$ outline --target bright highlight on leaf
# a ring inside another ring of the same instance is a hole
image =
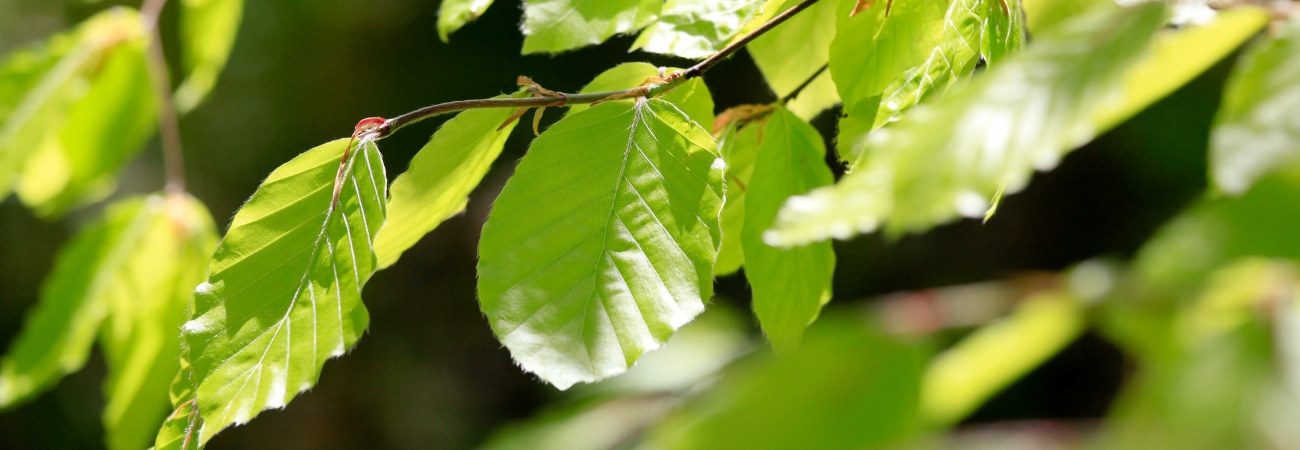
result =
[[[788,246],[835,237],[841,238],[872,231],[888,219],[890,233],[918,232],[960,216],[983,217],[995,192],[1016,193],[1026,185],[1033,171],[1054,168],[1063,154],[1092,139],[1100,127],[1095,118],[1122,96],[1121,77],[1142,52],[1163,20],[1163,4],[1150,3],[1128,9],[1114,8],[1081,17],[1036,38],[1033,45],[1014,55],[930,109],[917,109],[895,127],[882,129],[866,137],[862,144],[868,149],[855,161],[855,170],[836,185],[791,198],[784,206],[773,229],[763,237],[768,244]]]
[[[827,0],[818,2],[751,42],[746,49],[778,98],[784,98],[826,65],[829,60],[829,46],[836,33],[836,2]],[[840,100],[830,73],[825,70],[785,106],[801,118],[808,119],[833,106]],[[799,3],[794,0],[788,0],[776,6],[782,11]]]
[[[803,194],[814,188],[831,185],[835,179],[825,161],[825,150],[821,136],[812,126],[783,108],[778,108],[762,127],[745,198],[744,224],[741,235],[746,277],[752,287],[754,311],[765,334],[778,352],[789,352],[797,348],[804,330],[818,315],[822,306],[831,299],[831,283],[834,272],[835,255],[830,242],[818,242],[788,249],[774,248],[763,242],[763,233],[774,221],[782,204],[790,196]]]
[[[616,34],[629,33],[642,28],[654,21],[660,13],[662,5],[661,0],[526,0],[524,7],[524,21],[522,30],[525,37],[522,54],[556,53],[602,43]]]
[[[562,389],[622,373],[645,352],[657,348],[677,329],[701,312],[712,291],[713,264],[720,241],[718,219],[723,197],[723,165],[712,136],[670,103],[659,99],[606,102],[561,120],[536,139],[499,196],[482,232],[478,269],[480,305],[495,333],[523,368]]]
[[[485,12],[492,4],[494,0],[443,0],[439,6],[437,28],[440,38],[444,43],[449,42],[449,36],[471,21],[475,20]]]
[[[331,207],[335,178],[347,140],[337,140],[311,149],[274,170],[237,214],[213,257],[206,280],[194,292],[194,317],[181,328],[193,370],[190,384],[203,422],[184,438],[201,446],[227,425],[245,423],[264,409],[282,407],[298,394],[314,385],[326,360],[342,354],[355,343],[368,324],[368,315],[361,301],[361,288],[377,267],[372,243],[386,217],[386,178],[379,152],[371,140],[361,138],[347,162],[337,207]]]
[[[1286,25],[1279,36],[1258,42],[1241,57],[1228,83],[1211,138],[1211,175],[1218,188],[1227,194],[1238,195],[1246,191],[1258,178],[1282,164],[1295,160],[1300,154],[1300,53],[1300,22],[1293,20]]]
[[[178,110],[183,113],[191,110],[199,104],[211,90],[227,61],[236,38],[243,11],[243,0],[182,0],[181,25],[182,60],[186,76],[174,94],[174,101]]]
[[[75,206],[105,197],[112,191],[117,173],[129,157],[140,149],[155,128],[155,111],[144,62],[147,35],[138,15],[128,10],[112,9],[92,17],[72,32],[52,38],[45,48],[16,52],[0,68],[0,200],[16,185],[22,201],[43,216],[56,216]]]
[[[759,12],[764,0],[667,0],[658,21],[648,26],[638,37],[632,46],[632,50],[641,49],[653,53],[668,54],[690,59],[702,59],[721,49]]]
[[[387,220],[376,238],[374,246],[379,269],[386,268],[396,262],[401,254],[444,221],[463,210],[467,204],[469,195],[486,174],[502,150],[506,140],[518,122],[514,121],[501,125],[514,112],[507,108],[469,110],[462,112],[444,124],[412,159],[408,170],[397,177],[391,187]]]
[[[97,335],[101,343],[109,371],[105,387],[107,402],[103,415],[108,449],[136,449],[146,447],[167,409],[166,389],[176,369],[180,351],[175,332],[184,320],[190,290],[199,282],[216,239],[213,223],[202,205],[188,196],[154,196],[111,204],[105,218],[80,231],[58,256],[58,263],[45,284],[40,301],[19,336],[0,363],[0,409],[31,399],[64,376],[81,368]]]

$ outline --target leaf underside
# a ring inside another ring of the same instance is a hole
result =
[[[190,380],[203,424],[195,430],[199,447],[227,425],[245,423],[264,409],[281,407],[315,383],[326,360],[340,355],[354,344],[368,324],[368,315],[361,301],[361,288],[377,267],[372,242],[386,218],[386,177],[379,153],[371,141],[362,140],[348,159],[336,206],[331,201],[346,140],[337,140],[307,151],[273,171],[234,218],[230,228],[213,256],[206,281],[194,290],[194,317],[181,328],[193,370]]]
[[[480,305],[495,333],[522,367],[561,389],[622,373],[642,354],[659,346],[677,329],[701,312],[712,291],[713,264],[720,241],[718,219],[722,203],[722,164],[711,136],[666,100],[609,101],[565,118],[537,138],[498,198],[483,230],[478,268]]]
[[[556,53],[598,44],[617,34],[633,32],[649,24],[658,17],[663,3],[659,0],[526,0],[524,6],[524,22],[521,28],[525,37],[522,54],[543,53]]]

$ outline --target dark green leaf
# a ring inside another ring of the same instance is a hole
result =
[[[331,202],[346,140],[337,140],[307,151],[273,171],[233,219],[210,264],[207,281],[194,290],[194,317],[181,328],[193,367],[192,383],[202,420],[197,437],[200,447],[226,426],[247,422],[264,409],[281,407],[315,383],[326,360],[341,355],[356,342],[368,324],[368,314],[361,300],[361,289],[377,266],[371,243],[385,220],[386,177],[379,153],[370,140],[362,139],[349,157],[338,186],[337,203]]]
[[[629,101],[610,101],[564,118],[537,138],[496,201],[481,237],[478,288],[481,307],[495,333],[522,367],[560,388],[622,373],[645,352],[658,347],[679,328],[701,312],[712,291],[713,264],[720,241],[718,219],[722,204],[724,167],[712,136],[670,103],[656,99]]]

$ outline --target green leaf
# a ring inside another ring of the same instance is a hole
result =
[[[1300,108],[1300,21],[1291,21],[1282,30],[1281,34],[1272,39],[1262,40],[1251,46],[1239,60],[1228,82],[1211,137],[1211,173],[1214,183],[1225,193],[1236,195],[1243,193],[1262,175],[1281,164],[1295,160],[1300,154]],[[1241,25],[1229,30],[1241,32],[1232,40],[1219,47],[1233,48],[1235,43],[1257,30],[1268,18],[1262,11],[1246,10],[1237,16],[1244,16]],[[1212,37],[1225,40],[1225,33],[1220,32]]]
[[[796,352],[779,359],[753,362],[729,374],[650,433],[649,440],[654,448],[684,449],[763,448],[859,449],[864,448],[888,448],[916,430],[922,356],[920,351],[895,340],[866,332],[862,324],[839,320],[826,320],[811,329],[807,342]]]
[[[376,260],[371,243],[385,220],[386,179],[380,155],[371,141],[362,139],[341,171],[339,158],[348,140],[337,140],[311,149],[274,170],[236,215],[210,263],[207,281],[194,290],[194,317],[182,327],[183,344],[187,346],[193,369],[192,382],[202,423],[197,432],[200,447],[226,426],[247,422],[263,409],[283,407],[299,393],[314,385],[326,360],[342,354],[355,343],[368,324],[368,315],[361,301],[361,288],[375,270]],[[331,201],[339,174],[337,204]]]
[[[1020,49],[1026,43],[1027,31],[1024,21],[1022,0],[987,0],[978,4],[983,7],[982,15],[988,19],[981,34],[980,47],[980,53],[988,65],[995,65],[1000,63],[1002,59]]]
[[[591,93],[623,90],[637,87],[652,77],[666,76],[681,70],[674,68],[657,68],[649,63],[632,62],[620,64],[601,73],[584,87],[579,93]],[[707,130],[713,127],[713,113],[714,105],[710,92],[701,78],[688,80],[660,97],[676,106],[690,118]],[[591,107],[587,104],[574,104],[565,115],[571,115]]]
[[[745,200],[763,128],[762,124],[771,110],[765,106],[749,107],[742,106],[728,110],[719,117],[719,121],[728,121],[719,141],[721,154],[727,165],[725,170],[726,186],[726,200],[720,218],[722,241],[715,263],[715,277],[735,273],[744,263],[743,249],[741,245],[741,233],[745,219]]]
[[[1109,0],[1023,0],[1027,29],[1033,36],[1044,32],[1074,17],[1082,15],[1093,8],[1102,7],[1114,7],[1114,3]]]
[[[1080,300],[1063,291],[1049,291],[1023,299],[1012,316],[980,328],[935,358],[922,379],[922,412],[928,422],[936,426],[951,426],[972,412],[986,400],[1048,359],[1075,340],[1083,332],[1085,324],[1084,309]]]
[[[690,59],[702,59],[726,46],[759,11],[763,0],[668,0],[664,3],[662,13],[658,20],[646,28],[632,45],[632,50],[641,49],[649,52],[672,55]]]
[[[437,26],[440,39],[445,43],[449,41],[449,35],[458,30],[469,22],[479,18],[492,4],[494,0],[443,0],[439,7]]]
[[[746,48],[771,88],[781,98],[787,96],[829,62],[829,48],[836,32],[835,1],[823,1],[813,5],[751,42]],[[823,73],[786,106],[800,117],[809,119],[840,101],[829,73]],[[797,2],[789,0],[779,7],[777,12],[788,8]]]
[[[72,32],[53,38],[44,48],[16,53],[0,70],[0,138],[0,199],[7,195],[18,177],[26,171],[21,192],[26,203],[45,215],[59,214],[74,204],[103,198],[111,189],[113,176],[127,158],[138,149],[150,132],[154,112],[146,78],[142,74],[147,33],[137,14],[126,9],[111,9],[89,19]],[[121,127],[106,135],[104,129]],[[35,169],[25,170],[33,159]]]
[[[891,234],[920,231],[961,216],[983,217],[1001,192],[1014,193],[1025,187],[1034,170],[1047,170],[1055,166],[1066,152],[1089,140],[1103,128],[1094,120],[1109,107],[1111,99],[1122,98],[1121,77],[1146,47],[1163,20],[1164,4],[1148,3],[1130,9],[1109,9],[1084,16],[1036,37],[1035,44],[1009,58],[930,108],[915,110],[906,121],[871,134],[859,143],[867,148],[855,162],[855,170],[834,186],[788,199],[766,241],[774,245],[794,245],[832,237],[841,238],[872,231],[887,218]]]
[[[136,449],[148,447],[162,422],[169,405],[167,389],[179,367],[180,347],[176,332],[188,316],[187,306],[192,290],[201,280],[217,240],[215,228],[209,213],[196,199],[182,195],[169,197],[151,196],[143,201],[143,208],[152,215],[149,227],[134,243],[122,243],[131,246],[131,254],[115,276],[113,288],[104,292],[109,311],[100,336],[108,368],[105,390],[107,404],[102,413],[108,449]]]
[[[789,196],[805,193],[814,188],[831,185],[835,179],[825,161],[825,150],[821,135],[809,124],[785,109],[778,108],[763,126],[745,201],[745,214],[741,240],[744,257],[745,272],[753,291],[753,307],[763,331],[778,352],[788,352],[797,348],[805,327],[815,320],[822,307],[831,297],[831,283],[834,272],[835,255],[830,242],[819,242],[788,249],[774,248],[764,243],[762,235],[775,219],[782,204]]]
[[[242,16],[243,0],[182,0],[180,27],[183,66],[186,77],[174,94],[174,101],[179,112],[185,113],[197,106],[211,90],[227,61],[235,42]]]
[[[494,331],[523,368],[562,389],[622,373],[645,352],[658,347],[677,329],[701,312],[712,291],[713,264],[720,241],[718,218],[722,205],[724,164],[710,135],[670,103],[657,99],[638,99],[633,102],[610,101],[562,119],[536,139],[499,196],[482,232],[478,269],[480,305]]]
[[[932,50],[942,41],[946,6],[954,0],[936,1],[900,1],[888,8],[870,8],[856,15],[850,15],[857,0],[840,0],[836,12],[836,33],[829,50],[829,68],[846,110],[858,109],[860,103],[874,103],[872,98],[882,94],[890,84],[906,70],[919,65],[929,58]]]
[[[444,124],[412,159],[408,170],[397,177],[392,184],[388,204],[388,217],[373,244],[379,270],[396,262],[401,254],[444,221],[463,210],[467,204],[469,195],[486,174],[502,150],[506,140],[518,122],[513,120],[502,126],[514,111],[508,108],[465,110]]]
[[[642,28],[654,21],[660,13],[662,5],[661,0],[525,0],[523,30],[525,37],[522,54],[556,53],[602,43],[615,34],[629,33]]]
[[[198,281],[215,238],[214,228],[204,209],[194,199],[178,196],[166,201],[161,195],[118,202],[109,207],[105,217],[81,230],[59,254],[58,262],[43,287],[41,298],[9,351],[0,362],[0,408],[15,406],[52,386],[60,378],[81,368],[88,355],[91,344],[103,324],[100,336],[108,365],[108,379],[104,387],[108,401],[103,416],[109,449],[142,448],[157,428],[167,407],[166,388],[172,374],[177,370],[175,332],[182,321],[189,291]]]

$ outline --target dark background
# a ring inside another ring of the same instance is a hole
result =
[[[516,75],[526,75],[554,90],[575,91],[597,74],[623,61],[647,61],[659,65],[687,66],[690,62],[625,50],[633,39],[621,36],[601,46],[554,56],[519,56],[521,10],[517,1],[500,0],[480,19],[441,43],[435,31],[437,0],[336,1],[272,0],[247,2],[242,28],[228,67],[208,101],[181,121],[190,191],[209,207],[221,228],[266,174],[298,153],[332,139],[347,136],[361,117],[395,115],[429,104],[513,92]],[[556,390],[521,372],[492,335],[476,304],[474,263],[479,230],[493,199],[532,137],[528,126],[519,126],[463,215],[453,218],[406,253],[397,265],[374,276],[363,292],[372,317],[370,331],[346,357],[327,363],[319,384],[282,410],[264,412],[248,425],[224,431],[209,448],[463,448],[477,446],[495,427],[530,416],[558,396]],[[993,279],[1033,270],[1056,270],[1092,256],[1128,257],[1154,230],[1204,189],[1207,130],[1227,69],[1225,62],[1139,116],[1064,159],[1058,170],[1037,176],[1025,192],[1008,197],[990,222],[964,221],[892,242],[873,234],[838,243],[834,309],[885,293]],[[978,411],[971,422],[1103,416],[1126,372],[1124,355],[1091,333]],[[83,370],[33,402],[0,414],[0,448],[95,448],[101,446],[103,360],[96,354]],[[13,198],[0,204],[0,347],[12,343],[60,244],[99,209],[91,208],[54,223],[35,218]],[[47,0],[0,0],[0,53],[43,39],[109,5]],[[718,108],[775,99],[743,51],[705,75]],[[381,143],[390,178],[396,176],[444,118],[410,127]],[[152,142],[123,175],[119,196],[160,190],[162,173],[157,142]],[[719,301],[747,308],[748,291],[742,274],[718,281]],[[168,47],[174,51],[176,5],[168,5],[162,23]],[[813,121],[828,137],[833,135],[836,110]],[[559,118],[552,108],[543,123]]]

